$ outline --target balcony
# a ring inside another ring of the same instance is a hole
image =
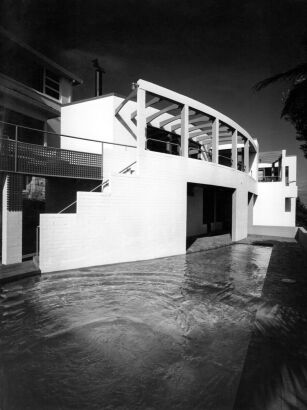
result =
[[[74,146],[75,137],[61,135],[37,129],[0,121],[1,125],[0,150],[0,171],[4,172],[47,177],[60,177],[80,179],[102,180],[103,174],[102,168],[103,164],[102,159],[102,154],[87,152],[82,151],[82,148],[78,150],[71,150],[43,145],[43,142],[51,138],[60,145],[64,138],[69,145]],[[82,142],[86,141],[87,146],[91,142],[102,152],[102,141],[93,141],[77,138]]]
[[[60,134],[0,121],[0,172],[15,173],[46,177],[59,177],[79,179],[102,180],[103,176],[118,170],[118,168],[123,168],[135,160],[136,146]],[[46,146],[47,141],[56,146]],[[103,162],[103,155],[105,159]]]
[[[81,179],[102,180],[102,155],[84,152],[73,151],[69,150],[50,147],[12,140],[0,138],[0,170],[6,172],[10,172],[47,177],[63,177]]]
[[[258,182],[279,182],[281,181],[281,177],[279,176],[265,176],[262,175],[258,176]]]

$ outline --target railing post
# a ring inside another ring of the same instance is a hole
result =
[[[139,154],[144,150],[145,150],[146,136],[146,119],[145,115],[146,97],[146,92],[145,90],[138,87],[137,92],[137,143]]]
[[[103,147],[104,145],[102,141],[101,146],[101,181],[103,181]],[[101,193],[103,190],[103,184],[101,184]]]
[[[244,171],[247,173],[249,173],[249,141],[247,138],[244,144]]]
[[[212,162],[218,164],[219,162],[219,119],[217,118],[215,118],[212,124]]]
[[[181,110],[181,156],[188,157],[189,155],[188,151],[189,147],[189,129],[188,131],[189,125],[189,107],[188,105],[184,105]]]
[[[232,168],[237,169],[237,130],[234,130],[232,134]]]
[[[15,151],[14,162],[15,160],[14,167],[14,171],[17,172],[18,166],[17,168],[18,156],[18,127],[16,124],[15,129]]]

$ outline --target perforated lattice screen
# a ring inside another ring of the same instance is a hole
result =
[[[22,175],[14,174],[8,176],[8,194],[7,198],[8,202],[8,210],[11,211],[21,211],[22,209],[22,187],[23,179]]]
[[[6,171],[14,171],[27,174],[47,176],[61,176],[82,179],[92,179],[97,180],[102,179],[102,155],[77,151],[74,151],[36,145],[22,142],[18,142],[17,149],[17,157],[16,154],[16,143],[12,140],[6,140],[2,139],[0,143],[0,169]]]

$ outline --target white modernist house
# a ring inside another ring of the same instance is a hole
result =
[[[61,106],[61,134],[59,138],[59,148],[76,153],[101,156],[101,181],[96,188],[78,191],[72,205],[68,202],[61,212],[41,214],[39,234],[39,265],[42,272],[163,257],[186,253],[187,237],[230,233],[232,241],[241,240],[251,233],[293,236],[295,228],[296,168],[296,157],[286,157],[285,151],[259,155],[258,143],[238,124],[223,114],[202,103],[167,89],[140,79],[127,99],[111,94]],[[61,196],[61,182],[53,186],[54,199]]]

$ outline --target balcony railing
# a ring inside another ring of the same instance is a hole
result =
[[[181,149],[180,144],[162,140],[160,140],[152,138],[147,138],[146,141],[146,149],[152,151],[153,151],[170,154],[173,155],[181,155]]]
[[[58,134],[32,128],[17,125],[0,121],[6,131],[0,138],[0,171],[47,177],[61,177],[81,179],[103,180],[103,152],[104,144],[117,147],[135,148],[135,146],[113,143]],[[39,132],[42,137],[51,135],[58,137],[58,142],[63,138],[68,142],[81,148],[83,144],[88,147],[90,143],[94,144],[95,150],[102,154],[53,147],[35,144],[19,140],[19,135],[21,130],[29,136],[32,131],[36,136]]]
[[[33,144],[0,138],[0,167],[1,171],[13,172],[31,175],[46,176],[56,176],[86,179],[91,179],[98,180],[102,179],[102,155],[84,152],[73,151]]]
[[[146,141],[146,149],[152,151],[174,155],[181,155],[181,148],[180,144],[161,139],[147,138]],[[194,159],[210,162],[212,162],[212,149],[207,150],[203,146],[199,145],[189,146],[188,157]],[[231,157],[220,154],[218,156],[218,164],[229,167],[233,167],[233,161]],[[240,171],[245,172],[246,168],[242,161],[238,161],[236,169]]]
[[[279,176],[259,176],[258,178],[258,182],[279,182],[281,181],[281,177]]]

